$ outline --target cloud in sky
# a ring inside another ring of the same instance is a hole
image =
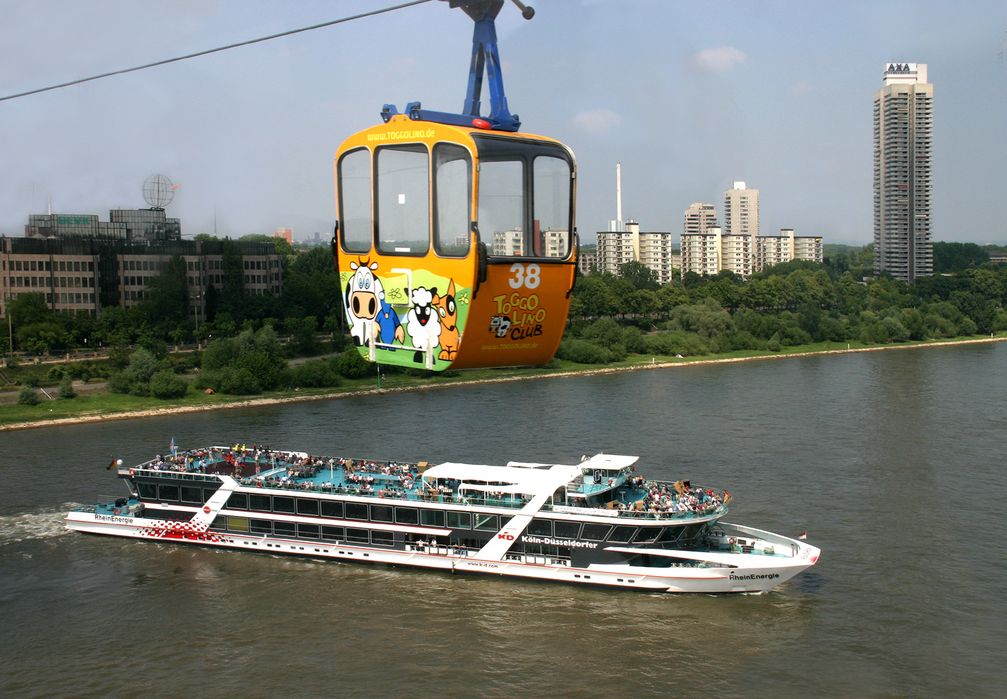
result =
[[[746,54],[737,48],[730,46],[721,46],[723,47],[710,48],[700,51],[692,56],[692,63],[704,71],[721,74],[725,73],[735,66],[745,62],[747,58]]]
[[[574,116],[573,121],[575,126],[579,129],[591,135],[600,135],[607,132],[622,123],[622,116],[610,109],[602,108],[579,112]]]
[[[814,86],[809,80],[800,80],[791,87],[791,94],[795,96],[800,96],[810,93],[814,90]]]

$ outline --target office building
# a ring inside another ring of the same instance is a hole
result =
[[[202,319],[206,316],[205,301],[208,288],[223,289],[225,272],[225,254],[229,245],[239,258],[244,292],[252,295],[281,294],[283,285],[282,268],[283,256],[275,253],[272,244],[221,240],[201,241],[170,241],[143,244],[94,238],[16,238],[0,237],[0,315],[5,315],[8,302],[21,294],[41,293],[52,310],[98,315],[105,306],[132,307],[143,301],[146,286],[152,278],[157,277],[172,258],[178,256],[185,260],[190,300],[197,318]]]
[[[887,273],[911,284],[916,278],[933,274],[932,240],[933,136],[933,86],[927,80],[927,64],[890,63],[885,66],[882,87],[875,93],[873,106],[874,134],[874,266],[876,274]]]
[[[126,240],[132,242],[153,242],[176,241],[181,239],[181,228],[179,219],[166,217],[164,209],[158,208],[150,209],[114,209],[110,211],[110,223],[123,223],[126,233]]]
[[[180,220],[176,218],[167,218],[163,209],[115,209],[110,211],[109,221],[100,221],[96,214],[41,214],[29,216],[29,222],[25,227],[25,238],[81,238],[111,241],[144,242],[159,242],[179,240],[181,236]]]

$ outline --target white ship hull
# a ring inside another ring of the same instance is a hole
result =
[[[659,568],[612,564],[593,564],[580,568],[567,564],[557,565],[545,556],[520,556],[521,560],[482,559],[474,552],[444,546],[410,545],[404,550],[394,550],[339,542],[313,541],[210,531],[198,523],[74,511],[67,514],[67,529],[86,533],[259,552],[277,555],[292,555],[319,559],[407,566],[451,572],[515,577],[526,579],[660,592],[757,593],[772,589],[816,563],[820,550],[798,540],[742,526],[723,523],[717,525],[728,537],[746,540],[782,552],[771,555],[731,552],[706,554],[706,567],[687,566]],[[635,552],[660,557],[685,557],[682,552],[636,548]],[[701,554],[689,554],[690,561]]]

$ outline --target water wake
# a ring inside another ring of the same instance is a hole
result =
[[[64,524],[64,518],[67,512],[78,505],[74,503],[64,503],[59,509],[48,508],[32,512],[0,516],[0,547],[29,540],[52,539],[69,533]]]

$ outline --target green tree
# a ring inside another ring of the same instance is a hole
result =
[[[150,394],[155,397],[161,399],[181,398],[186,394],[188,387],[187,382],[169,369],[161,369],[153,374],[150,379],[149,386]]]
[[[611,275],[589,275],[578,278],[572,295],[573,299],[571,313],[574,317],[589,318],[597,318],[613,315],[617,305],[615,296],[609,284]]]
[[[359,351],[354,347],[350,347],[333,359],[333,368],[342,376],[351,379],[358,379],[374,373],[373,365],[364,360],[360,355]]]
[[[286,363],[283,357],[283,348],[271,326],[265,326],[256,331],[247,328],[234,338],[224,338],[212,341],[203,352],[201,384],[226,393],[256,393],[264,389],[273,389],[278,385]]]
[[[142,347],[135,350],[129,357],[129,361],[125,369],[112,375],[109,381],[109,387],[113,392],[124,393],[131,393],[135,395],[148,395],[150,390],[150,380],[154,373],[161,368],[161,363],[155,355],[147,349]]]
[[[657,290],[659,286],[656,273],[651,269],[642,263],[635,261],[630,261],[621,265],[619,269],[619,276],[624,279],[630,282],[634,288],[639,289]]]
[[[988,252],[975,243],[947,242],[934,241],[932,245],[934,272],[938,274],[960,271],[979,266],[990,261]]]
[[[226,312],[236,319],[242,319],[244,315],[243,301],[244,297],[244,280],[243,261],[237,242],[227,240],[222,242],[222,259],[221,263],[222,273],[222,289],[219,294],[214,312],[214,316],[218,311]]]
[[[18,395],[18,404],[23,405],[37,405],[39,402],[39,398],[34,388],[26,385],[21,388]]]
[[[285,238],[262,234],[249,234],[240,237],[239,240],[243,242],[255,242],[272,244],[276,253],[282,255],[291,255],[295,253],[291,244],[287,242]]]
[[[72,379],[69,375],[65,375],[62,379],[59,385],[59,396],[63,399],[71,399],[76,398],[77,394],[73,387]]]
[[[159,275],[148,280],[144,290],[144,297],[138,307],[140,317],[152,328],[158,328],[157,335],[167,336],[173,328],[185,323],[190,317],[186,262],[182,257],[177,255],[171,258]]]
[[[50,310],[46,303],[44,293],[20,293],[8,303],[8,311],[14,326],[48,322],[54,319],[54,312]]]
[[[336,274],[331,250],[327,247],[315,247],[296,255],[290,263],[288,273],[309,276],[316,274]]]
[[[316,354],[319,350],[319,344],[316,337],[316,319],[313,315],[300,318],[289,317],[285,321],[285,326],[290,335],[290,341],[289,348],[294,355],[305,356]]]

